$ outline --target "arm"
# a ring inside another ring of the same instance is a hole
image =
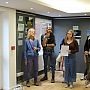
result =
[[[36,52],[40,51],[41,48],[38,40],[36,40],[36,46],[34,47],[34,51],[38,51]]]
[[[88,51],[88,37],[87,37],[84,47],[84,51]]]
[[[37,41],[37,49],[39,52],[41,48],[38,40]]]
[[[43,39],[44,35],[41,35],[41,44],[43,47]]]
[[[64,39],[63,39],[60,44],[60,49],[61,51],[61,47],[64,43]]]
[[[55,38],[54,34],[52,38],[53,39],[53,43],[51,44],[46,44],[47,47],[52,47],[56,46]]]
[[[75,39],[74,44],[74,48],[76,49],[72,50],[71,49],[71,53],[75,53],[79,51],[79,48],[78,43]]]

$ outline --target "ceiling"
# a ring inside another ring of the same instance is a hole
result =
[[[66,1],[64,0],[54,0],[57,1],[57,2],[58,3],[54,2],[55,4],[51,5],[53,4],[49,2],[50,3],[42,2],[46,0],[0,0],[0,6],[2,6],[12,8],[19,10],[30,12],[43,15],[53,17],[61,17],[76,16],[90,16],[90,0],[66,0],[67,1],[69,2],[63,2],[61,1]],[[58,6],[56,4],[57,4],[60,3],[60,6],[62,5],[65,9],[65,6],[67,10],[65,11],[62,7],[54,7],[53,5],[54,5]],[[74,14],[74,12],[76,9],[76,7],[78,11],[79,7],[81,7],[81,12],[75,12]],[[79,2],[79,4],[75,3],[74,1],[80,1]],[[73,12],[68,12],[66,11],[71,10]],[[50,1],[55,1],[53,0],[47,0]],[[73,1],[73,2],[72,3],[68,1]],[[82,5],[82,6],[79,5],[83,4]],[[67,4],[62,4],[65,3]],[[74,9],[73,7],[74,5]]]

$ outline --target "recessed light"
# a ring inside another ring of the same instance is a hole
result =
[[[61,16],[60,14],[59,16]]]
[[[7,4],[8,4],[8,2],[4,2]]]
[[[88,14],[83,14],[86,16]]]
[[[32,10],[34,8],[29,8]]]
[[[49,13],[51,12],[46,12]]]

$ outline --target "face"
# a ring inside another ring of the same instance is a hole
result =
[[[72,38],[73,37],[73,33],[69,31],[67,34],[67,38]]]
[[[47,32],[50,33],[53,31],[50,29],[49,28]]]
[[[35,30],[34,29],[30,29],[28,32],[28,36],[36,37],[35,36]]]

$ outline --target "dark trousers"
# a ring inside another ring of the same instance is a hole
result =
[[[38,56],[32,56],[34,57],[28,56],[27,63],[27,65],[25,65],[24,78],[25,81],[29,81],[31,77],[31,71],[33,70],[34,79],[34,83],[38,82],[37,81],[38,73]]]
[[[87,74],[87,68],[86,67],[84,74],[84,78]]]
[[[43,52],[44,65],[44,69],[45,77],[47,77],[47,71],[48,61],[50,58],[50,66],[52,73],[52,79],[54,79],[55,75],[55,67],[56,61],[54,56],[54,52]]]
[[[87,74],[87,80],[89,80],[90,82],[90,55],[88,56],[86,56],[86,62]]]

